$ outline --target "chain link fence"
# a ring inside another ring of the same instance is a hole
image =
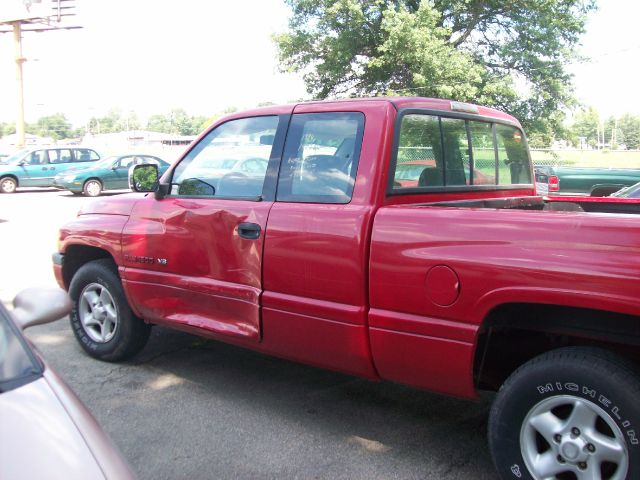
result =
[[[533,164],[536,166],[561,166],[593,168],[619,168],[640,169],[640,150],[591,150],[569,149],[531,149],[530,151]]]
[[[569,149],[530,149],[533,165],[538,166],[563,166],[605,168],[621,168],[640,169],[640,150],[591,150]],[[436,161],[432,147],[400,147],[398,153],[398,163],[427,160]],[[493,149],[474,148],[474,162],[477,169],[491,168],[493,164]]]
[[[435,166],[435,156],[432,147],[399,147],[397,160],[399,164],[410,162],[421,161],[427,160],[433,162],[433,166]],[[495,169],[495,163],[494,150],[491,148],[474,148],[474,165],[476,170],[491,171]],[[466,156],[463,160],[468,167],[468,159]]]

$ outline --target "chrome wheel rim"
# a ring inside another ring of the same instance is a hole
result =
[[[15,191],[16,185],[14,181],[10,179],[4,178],[6,179],[3,179],[0,185],[1,190],[6,193],[11,193]]]
[[[89,337],[94,341],[98,343],[105,343],[111,340],[116,333],[119,323],[118,313],[116,305],[110,292],[103,285],[96,283],[91,283],[84,288],[80,294],[78,314],[83,328]]]
[[[520,435],[520,447],[526,466],[533,477],[538,480],[556,479],[563,474],[573,473],[578,480],[624,480],[628,471],[629,457],[624,435],[609,413],[591,401],[570,395],[561,395],[545,399],[533,407],[524,420]]]
[[[86,192],[91,196],[97,196],[100,194],[101,190],[101,185],[96,181],[89,181],[86,186]]]

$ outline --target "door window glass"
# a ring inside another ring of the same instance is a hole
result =
[[[75,162],[81,162],[94,161],[99,160],[99,155],[94,150],[86,149],[77,149],[74,151],[75,157]]]
[[[364,126],[364,114],[354,113],[297,114],[292,118],[286,141],[278,186],[277,201],[328,203],[348,203],[351,198],[354,186]]]
[[[55,150],[49,150],[49,159],[51,163],[59,164],[60,163],[71,163],[73,156],[72,158],[71,150],[67,149],[57,149]]]
[[[135,156],[128,156],[120,159],[117,164],[116,167],[125,169],[130,167],[130,166],[134,164],[135,160]]]
[[[48,158],[47,151],[45,150],[39,150],[31,153],[29,157],[28,163],[31,165],[36,165],[47,164],[48,162]]]
[[[507,125],[496,125],[496,131],[499,162],[499,184],[524,184],[531,183],[531,170],[529,167],[529,159],[527,150],[522,133],[517,128]]]
[[[279,120],[277,116],[266,116],[232,120],[217,127],[199,142],[176,168],[172,181],[172,194],[183,196],[211,196],[233,198],[253,198],[261,195],[273,144]]]

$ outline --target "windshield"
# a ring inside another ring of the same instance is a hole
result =
[[[96,162],[92,162],[91,164],[87,165],[87,167],[104,168],[110,168],[114,162],[118,157],[114,156],[110,156],[102,159]]]
[[[21,149],[11,155],[3,161],[7,164],[14,165],[18,163],[24,158],[25,154],[29,152],[31,150],[27,149]]]
[[[39,374],[41,370],[34,358],[27,349],[26,342],[19,335],[15,326],[11,324],[8,315],[4,307],[0,306],[0,393],[12,389],[29,382],[34,376]]]
[[[610,195],[610,197],[625,198],[636,198],[640,197],[640,182],[633,185],[629,186],[617,191]]]

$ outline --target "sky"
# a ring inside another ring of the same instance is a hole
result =
[[[23,34],[25,112],[26,122],[34,122],[41,116],[62,111],[76,127],[83,125],[93,116],[102,116],[115,107],[126,113],[134,110],[142,120],[155,113],[167,113],[173,108],[182,108],[192,115],[211,116],[229,107],[250,108],[261,102],[285,103],[308,97],[300,74],[280,73],[277,67],[276,49],[271,39],[272,34],[286,30],[289,11],[283,0],[208,1],[182,0],[173,3],[154,0],[77,0],[79,12],[77,20],[84,28],[77,30]],[[575,76],[576,95],[582,103],[595,107],[603,116],[620,115],[627,112],[640,115],[640,96],[636,91],[639,75],[640,37],[636,20],[640,17],[640,3],[633,0],[600,0],[600,10],[590,16],[580,52],[592,60],[567,66]],[[14,121],[16,117],[16,93],[13,39],[11,34],[0,34],[0,121]]]

